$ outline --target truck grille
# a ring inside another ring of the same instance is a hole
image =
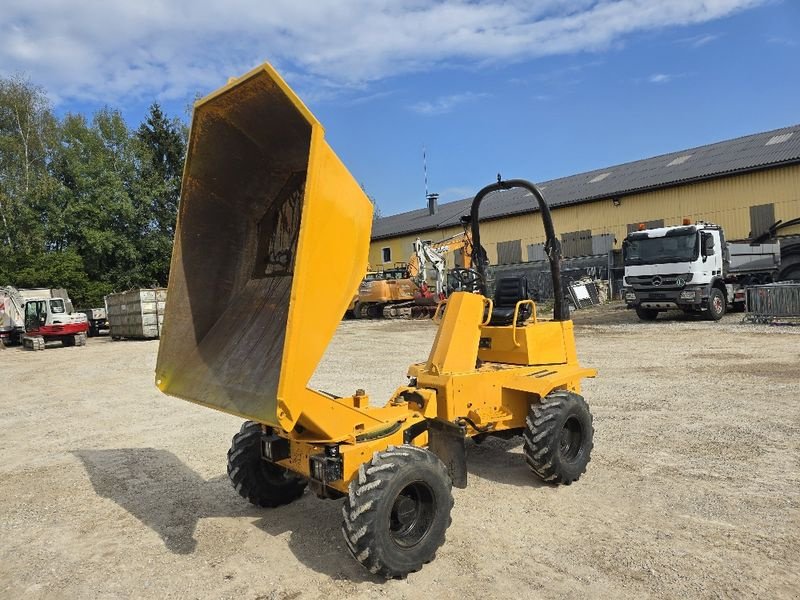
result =
[[[625,283],[636,289],[653,288],[674,289],[682,287],[692,279],[692,273],[685,274],[654,275],[636,276],[625,276]],[[679,278],[683,283],[678,282]]]

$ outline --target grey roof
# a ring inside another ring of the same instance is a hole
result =
[[[613,197],[754,170],[800,162],[800,124],[783,128],[595,170],[537,184],[551,208]],[[436,214],[430,216],[427,207],[378,219],[373,225],[372,239],[388,238],[420,231],[439,229],[458,225],[461,216],[469,213],[472,197],[440,205]],[[493,194],[482,205],[481,220],[536,211],[535,202],[527,191],[517,189]]]

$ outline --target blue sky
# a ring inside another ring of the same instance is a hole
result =
[[[476,0],[466,2],[367,0],[231,0],[207,5],[186,0],[142,0],[136,3],[45,0],[5,0],[0,19],[0,75],[22,72],[46,88],[58,112],[91,112],[104,105],[120,108],[131,125],[137,125],[151,101],[158,100],[170,114],[187,118],[186,107],[196,94],[204,94],[266,59],[274,63],[326,127],[328,140],[385,215],[424,206],[422,147],[427,147],[429,189],[446,201],[469,197],[498,174],[540,181],[800,122],[800,3],[793,0]]]

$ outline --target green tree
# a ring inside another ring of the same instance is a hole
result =
[[[186,150],[187,128],[178,118],[168,119],[157,103],[153,103],[144,122],[139,127],[136,134],[139,144],[142,183],[144,196],[140,207],[146,214],[142,236],[142,249],[145,268],[144,275],[155,284],[165,285],[167,281],[179,201],[182,175]]]
[[[53,116],[45,91],[21,76],[0,80],[0,283],[26,287],[66,287],[77,305],[100,305],[106,293],[137,287],[166,284],[178,205],[188,129],[178,119],[169,119],[155,102],[151,107],[146,118],[136,130],[129,128],[119,111],[107,107],[96,112],[90,120],[79,114],[67,114],[60,121]]]
[[[0,246],[4,263],[17,252],[24,256],[43,251],[45,242],[40,215],[37,211],[37,201],[46,195],[49,184],[47,166],[50,152],[56,140],[56,121],[52,114],[45,91],[20,75],[7,79],[0,79]]]

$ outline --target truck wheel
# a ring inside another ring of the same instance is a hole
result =
[[[232,445],[228,453],[228,475],[236,491],[244,498],[254,505],[262,507],[275,507],[291,503],[302,495],[307,484],[307,480],[282,467],[264,460],[261,455],[262,425],[252,421],[246,421],[232,440]]]
[[[712,288],[709,295],[707,315],[708,319],[714,321],[719,321],[726,312],[726,301],[725,296],[719,288]]]
[[[570,484],[578,479],[586,470],[593,446],[593,420],[588,406],[582,396],[566,390],[556,390],[547,395],[541,402],[531,406],[526,422],[526,428],[523,434],[524,444],[523,448],[526,461],[532,470],[545,481],[554,484]]]
[[[450,515],[453,504],[452,484],[445,465],[432,452],[410,445],[390,446],[384,451],[375,453],[370,461],[361,465],[358,474],[350,484],[349,494],[344,503],[342,529],[347,546],[354,558],[372,573],[388,579],[405,577],[409,573],[417,571],[433,559],[438,548],[444,543],[446,530],[452,521]]]
[[[790,256],[783,260],[782,261],[781,270],[778,275],[777,281],[800,281],[800,256]]]
[[[360,319],[364,317],[361,313],[362,308],[362,304],[361,303],[357,301],[354,305],[354,306],[351,312],[354,319]]]
[[[636,313],[639,319],[643,321],[651,321],[656,320],[659,311],[655,309],[643,308],[637,305],[636,309]]]

